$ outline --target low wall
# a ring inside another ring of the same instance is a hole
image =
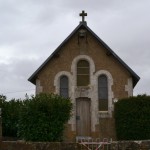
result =
[[[110,146],[110,150],[150,150],[150,140],[146,140],[144,141],[122,141],[112,142]]]
[[[0,150],[76,150],[80,149],[80,146],[78,144],[74,143],[64,143],[56,142],[52,143],[44,142],[10,142],[6,141],[8,142],[1,142],[0,145]]]
[[[0,143],[0,150],[79,150],[84,149],[82,145],[82,147],[77,143],[63,143],[57,142],[53,143],[43,142],[7,142],[4,141]],[[109,145],[108,150],[150,150],[150,140],[146,140],[148,141],[127,141],[113,142]]]

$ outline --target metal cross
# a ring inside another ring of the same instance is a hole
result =
[[[85,19],[84,21],[85,17],[86,15],[87,17],[87,12],[86,14],[84,10],[83,9],[82,13],[79,14],[79,16],[82,16],[82,22],[85,22]]]

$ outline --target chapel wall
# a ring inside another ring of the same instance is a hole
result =
[[[52,58],[48,64],[44,67],[38,75],[38,79],[40,80],[40,84],[43,88],[43,92],[55,92],[54,81],[54,79],[57,73],[61,71],[66,71],[71,73],[72,75],[71,69],[71,65],[74,58],[82,54],[83,55],[87,55],[92,58],[95,64],[95,73],[100,70],[106,70],[110,72],[113,78],[114,83],[112,88],[114,93],[114,97],[119,99],[121,98],[128,97],[128,93],[125,89],[125,85],[129,84],[128,83],[128,79],[131,78],[129,72],[112,56],[107,55],[107,51],[99,42],[95,40],[93,36],[91,36],[89,32],[87,38],[88,43],[85,43],[86,46],[83,46],[84,44],[81,47],[81,42],[79,45],[78,42],[78,34],[75,34],[61,49],[58,54],[58,56]],[[83,47],[86,49],[84,52],[82,51]]]
[[[76,109],[75,111],[76,103],[75,103],[77,96],[77,90],[80,90],[79,88],[76,88],[76,84],[74,81],[74,77],[72,69],[71,71],[71,66],[74,59],[79,56],[87,56],[91,58],[94,62],[95,67],[95,71],[93,73],[93,77],[99,70],[104,70],[110,73],[112,77],[113,81],[111,86],[112,92],[112,105],[113,106],[114,100],[123,98],[128,96],[129,91],[127,86],[129,81],[131,78],[130,74],[112,55],[108,54],[108,50],[101,44],[89,33],[87,35],[87,41],[84,39],[78,39],[78,35],[77,33],[72,37],[71,37],[67,43],[63,45],[59,51],[43,68],[38,74],[38,79],[40,82],[40,86],[41,92],[50,93],[56,93],[56,88],[54,84],[54,81],[57,74],[64,71],[69,73],[72,78],[72,84],[70,88],[71,92],[71,97],[73,104],[73,111],[74,117],[68,122],[70,123],[66,125],[66,129],[64,133],[64,137],[66,141],[75,141],[76,135],[76,124],[75,117]],[[95,108],[98,100],[91,94],[97,94],[95,88],[98,88],[94,85],[89,85],[90,88],[88,92],[88,97],[91,98],[92,103],[92,107],[91,111],[93,116],[91,118],[92,124],[91,137],[111,138],[116,139],[115,126],[113,115],[113,107],[112,110],[112,115],[106,115],[102,117]],[[82,91],[78,91],[79,94]],[[93,81],[90,83],[94,83]]]

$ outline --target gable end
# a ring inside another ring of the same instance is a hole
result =
[[[133,87],[135,87],[135,86],[139,80],[141,78],[124,62],[111,48],[96,35],[86,24],[81,22],[73,31],[58,47],[56,49],[46,60],[29,78],[28,81],[29,81],[34,84],[36,83],[37,74],[41,71],[41,70],[52,58],[57,56],[59,55],[59,51],[63,45],[67,43],[68,41],[78,30],[83,28],[88,30],[98,41],[100,43],[106,48],[108,52],[107,51],[107,55],[111,55],[115,57],[124,68],[128,70],[131,75],[133,79]]]

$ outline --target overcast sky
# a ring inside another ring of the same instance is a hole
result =
[[[89,14],[86,18],[87,24],[115,53],[141,77],[141,78],[134,89],[134,95],[146,93],[146,94],[150,95],[150,0],[0,0],[0,80],[0,94],[7,95],[8,99],[15,98],[24,98],[25,94],[28,93],[28,95],[34,94],[35,90],[35,86],[26,80],[30,77],[30,76],[74,29],[78,25],[80,20],[79,14],[83,9]]]

